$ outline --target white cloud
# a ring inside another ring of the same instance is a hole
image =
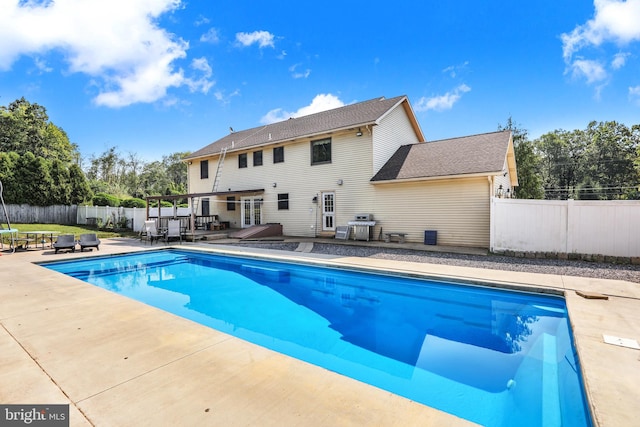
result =
[[[603,65],[598,61],[594,60],[576,59],[571,65],[572,73],[574,77],[584,77],[589,84],[602,81],[607,78],[607,73]]]
[[[189,87],[192,92],[201,92],[206,94],[215,83],[213,81],[209,80],[212,75],[212,69],[205,57],[200,58],[192,59],[191,68],[202,73],[202,77],[196,80],[192,79],[186,79],[186,83]]]
[[[627,52],[621,52],[614,55],[614,58],[611,63],[611,67],[615,70],[616,70],[623,67],[626,63],[627,58],[631,55]]]
[[[34,63],[39,71],[42,73],[48,73],[53,71],[52,67],[48,66],[46,60],[43,59],[38,57],[34,57]]]
[[[112,0],[107,2],[100,0],[61,0],[46,3],[24,2],[17,0],[3,1],[3,10],[0,14],[0,70],[9,70],[18,58],[25,55],[37,58],[49,54],[59,54],[68,64],[68,72],[88,74],[95,83],[98,93],[94,100],[96,104],[111,107],[120,107],[141,102],[153,102],[165,97],[169,88],[190,85],[190,81],[176,65],[176,61],[186,58],[188,43],[158,26],[156,21],[161,15],[181,8],[180,0]]]
[[[444,95],[431,97],[430,98],[424,97],[420,98],[414,105],[415,110],[419,112],[423,112],[431,110],[442,111],[451,109],[456,102],[459,101],[463,94],[468,92],[472,89],[465,84],[461,84],[452,91],[448,92]]]
[[[205,25],[210,23],[210,20],[206,17],[202,15],[201,14],[195,22],[194,25],[197,26]]]
[[[640,27],[638,23],[640,19],[640,0],[629,0],[625,1],[615,0],[594,0],[595,16],[584,24],[578,26],[570,33],[560,35],[563,42],[563,54],[566,59],[570,59],[574,53],[583,47],[590,45],[598,46],[609,41],[619,44],[626,44],[640,39]]]
[[[292,73],[292,77],[295,79],[304,78],[308,78],[311,72],[311,70],[310,69],[306,69],[303,71],[296,71],[297,69],[301,64],[294,64],[293,66],[289,67],[289,71]]]
[[[288,112],[280,108],[274,109],[268,112],[260,121],[263,124],[268,124],[294,118],[308,115],[341,107],[345,105],[339,98],[331,94],[319,94],[315,96],[310,105],[302,107],[295,112]]]
[[[451,78],[455,78],[459,72],[463,70],[468,66],[469,62],[465,60],[465,62],[459,65],[452,65],[447,67],[442,70],[443,73],[448,74]]]
[[[607,72],[602,65],[603,60],[585,60],[583,56],[574,59],[575,54],[588,47],[599,47],[606,43],[614,43],[620,46],[624,46],[636,41],[640,41],[640,26],[636,23],[640,22],[640,0],[594,0],[595,13],[593,18],[575,28],[571,32],[562,34],[561,38],[563,47],[563,58],[574,75],[583,75],[589,83],[605,80]],[[618,53],[611,61],[611,67],[615,70],[625,65],[628,54]]]
[[[231,93],[227,95],[223,91],[219,90],[214,93],[214,98],[215,96],[216,100],[226,105],[230,103],[231,102],[231,98],[236,96],[240,96],[240,90],[237,89]]]
[[[629,98],[636,101],[636,102],[640,102],[640,85],[632,87],[629,87]]]
[[[215,44],[219,43],[219,40],[220,42],[218,30],[215,28],[211,28],[205,33],[200,37],[200,41],[203,42]]]
[[[247,47],[257,43],[260,48],[269,47],[274,48],[274,35],[266,31],[255,31],[251,33],[247,33],[241,32],[236,34],[236,40],[242,47]]]

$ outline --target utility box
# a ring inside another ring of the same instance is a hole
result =
[[[424,233],[424,244],[427,245],[437,245],[437,231],[435,230],[425,230]]]

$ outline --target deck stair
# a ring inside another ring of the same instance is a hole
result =
[[[279,236],[282,236],[282,224],[268,223],[270,224],[265,224],[252,226],[235,232],[228,235],[231,238],[243,239],[256,238]]]

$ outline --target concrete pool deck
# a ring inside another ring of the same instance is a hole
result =
[[[71,425],[268,425],[433,425],[462,426],[474,424],[368,385],[241,340],[34,264],[42,262],[150,249],[135,239],[104,239],[99,252],[54,255],[52,249],[26,251],[0,255],[0,404],[69,404]],[[218,246],[182,244],[212,250],[312,260],[318,262],[459,279],[564,291],[595,425],[616,427],[637,424],[640,416],[640,350],[603,343],[603,334],[640,341],[640,285],[630,282],[468,268],[442,265]],[[588,299],[578,296],[575,291],[605,294],[609,299]]]

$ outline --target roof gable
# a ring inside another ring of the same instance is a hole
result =
[[[391,110],[402,103],[420,140],[425,140],[405,95],[392,98],[378,98],[334,109],[258,127],[231,133],[220,139],[193,153],[184,159],[190,159],[218,154],[225,147],[238,150],[251,147],[290,141],[295,139],[362,126],[375,124]]]
[[[511,139],[510,131],[496,132],[402,146],[370,181],[407,180],[450,177],[462,175],[476,175],[481,174],[492,175],[502,173]]]

